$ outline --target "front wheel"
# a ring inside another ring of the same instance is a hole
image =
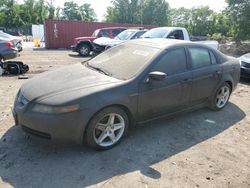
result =
[[[83,45],[79,46],[78,51],[80,56],[86,57],[89,56],[90,52],[90,47],[87,45],[85,44],[81,44]]]
[[[118,144],[122,139],[126,133],[128,129],[128,124],[129,122],[127,114],[121,108],[115,107],[110,107],[101,111],[93,117],[89,124],[87,128],[85,137],[87,145],[95,149],[102,150],[106,150],[111,148]]]
[[[212,110],[218,111],[224,108],[227,104],[229,100],[231,93],[231,88],[229,84],[227,83],[225,83],[221,85],[215,94],[212,100],[211,107]]]

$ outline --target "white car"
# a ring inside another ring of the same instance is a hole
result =
[[[124,31],[119,34],[113,39],[106,37],[102,37],[98,38],[93,41],[93,44],[95,48],[94,52],[98,53],[103,51],[108,48],[110,48],[119,44],[120,44],[125,41],[139,38],[146,32],[148,31],[146,30],[141,30],[129,29]]]
[[[250,78],[250,53],[248,53],[238,58],[240,60],[241,68],[241,77],[243,77]]]

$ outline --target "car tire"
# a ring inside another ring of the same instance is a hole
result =
[[[78,51],[79,55],[83,57],[86,57],[90,55],[90,47],[87,45],[85,44],[83,44],[79,46]]]
[[[118,107],[109,107],[103,110],[102,110],[95,115],[94,116],[89,123],[85,133],[85,139],[87,146],[88,146],[97,150],[106,150],[110,149],[119,143],[126,134],[128,130],[129,122],[128,116],[124,110]]]
[[[231,86],[227,83],[223,83],[216,91],[211,101],[210,108],[215,111],[219,111],[223,109],[227,104],[230,98],[232,90]]]

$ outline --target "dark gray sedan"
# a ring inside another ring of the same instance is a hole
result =
[[[24,84],[18,92],[13,110],[16,124],[22,126],[23,130],[41,137],[57,140],[72,141],[79,143],[86,142],[88,146],[98,149],[108,149],[119,143],[126,133],[129,127],[172,114],[192,109],[196,106],[208,106],[214,110],[221,110],[226,106],[231,93],[237,85],[240,77],[240,65],[238,60],[228,58],[219,52],[204,45],[181,41],[156,39],[142,39],[126,42],[109,50],[85,63],[68,66],[42,74]]]

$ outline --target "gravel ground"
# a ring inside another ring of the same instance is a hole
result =
[[[46,140],[28,136],[18,126],[14,126],[10,108],[13,103],[17,90],[27,80],[20,80],[15,76],[0,77],[0,155],[0,187],[20,187],[24,188],[33,187],[61,187],[134,187],[138,188],[159,187],[225,187],[250,188],[250,80],[243,80],[233,94],[229,104],[223,111],[215,112],[205,109],[176,116],[171,119],[157,121],[131,131],[128,136],[121,144],[109,151],[99,152],[91,150],[85,147],[56,144]],[[68,51],[55,51],[26,49],[18,59],[30,65],[29,78],[40,73],[63,65],[76,63],[85,60]]]

